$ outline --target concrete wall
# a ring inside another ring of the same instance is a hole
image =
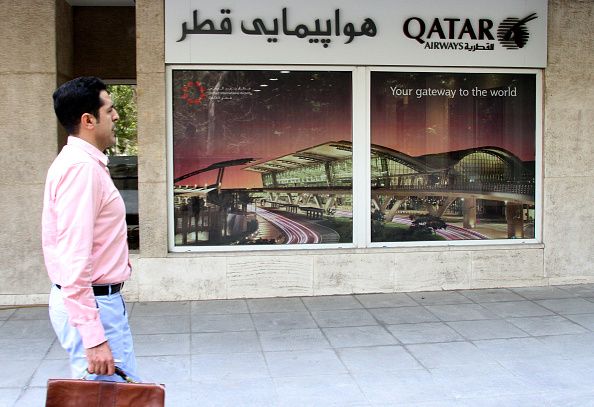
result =
[[[170,254],[167,250],[166,111],[164,49],[164,8],[162,0],[136,0],[137,81],[138,87],[140,252],[132,257],[135,272],[125,291],[132,300],[169,300],[333,294],[514,286],[585,282],[594,282],[594,206],[591,201],[594,196],[594,83],[593,2],[588,0],[550,0],[549,5],[549,65],[545,72],[544,143],[544,244],[519,246],[443,247],[341,250],[323,250]],[[5,23],[0,28],[0,48],[5,56],[0,61],[0,145],[2,151],[0,193],[4,197],[0,212],[3,230],[0,240],[0,304],[46,302],[48,285],[40,249],[40,215],[45,172],[57,150],[56,122],[53,115],[50,96],[57,82],[69,75],[68,53],[63,54],[55,32],[70,29],[60,23],[69,6],[39,0],[25,12],[17,3],[0,8],[0,17]]]
[[[32,0],[25,7],[18,1],[4,2],[0,8],[0,47],[2,54],[0,61],[0,141],[1,161],[0,194],[2,201],[0,208],[0,223],[2,230],[0,237],[0,303],[46,302],[50,282],[45,274],[41,250],[40,221],[45,173],[57,151],[57,126],[52,107],[51,96],[57,82],[56,31],[61,29],[58,12],[67,12],[67,7],[61,1],[59,8],[54,1]]]
[[[594,75],[594,2],[590,0],[575,0],[569,1],[557,0],[549,2],[549,36],[548,67],[545,72],[545,105],[544,168],[545,172],[544,187],[545,194],[544,207],[545,276],[553,283],[591,281],[594,271]]]

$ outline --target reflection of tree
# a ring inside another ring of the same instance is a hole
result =
[[[372,213],[372,221],[384,221],[385,219],[384,214],[379,210],[375,209]]]
[[[208,103],[208,122],[206,142],[204,144],[206,154],[212,153],[213,149],[213,145],[215,137],[215,127],[216,111],[217,103],[215,99],[211,98]],[[218,94],[222,85],[227,72],[223,71],[218,74],[218,78],[213,88],[213,93]]]
[[[198,236],[200,223],[199,221],[200,217],[200,213],[201,213],[205,205],[204,199],[197,197],[191,197],[189,201],[189,205],[191,208],[191,215],[194,221],[195,229],[196,236]]]
[[[418,233],[422,234],[429,233],[433,234],[439,229],[445,229],[447,226],[445,222],[440,218],[435,216],[429,215],[419,215],[421,216],[412,217],[413,221],[410,228],[413,233]]]
[[[227,216],[233,204],[233,195],[231,192],[221,191],[215,191],[208,193],[208,202],[216,206],[217,208],[212,215],[210,222],[209,233],[210,231],[209,239],[211,243],[217,243],[221,240],[223,236],[227,236]]]
[[[241,205],[241,209],[243,213],[247,213],[247,205],[253,202],[253,200],[250,196],[250,194],[244,191],[242,191],[238,193],[238,201]]]
[[[216,147],[218,132],[225,134],[228,129],[232,128],[234,123],[254,120],[250,105],[246,104],[243,97],[235,97],[230,100],[222,100],[215,97],[225,88],[248,88],[252,85],[241,75],[229,75],[230,71],[176,71],[174,75],[174,105],[175,141],[182,142],[187,138],[201,138],[200,147],[200,154],[205,155],[212,154]],[[204,103],[199,105],[188,105],[180,98],[182,85],[190,81],[199,81],[205,86],[208,97]],[[220,141],[228,142],[228,139]]]
[[[371,221],[372,219],[371,228],[372,236],[382,236],[385,232],[384,221],[385,223],[385,217],[380,210],[374,209],[371,214]]]
[[[407,229],[404,225],[385,221],[383,215],[377,210],[372,213],[371,238],[372,242],[388,242],[411,241],[429,241],[442,239],[434,232],[438,229],[445,229],[447,225],[441,218],[429,215],[411,216],[412,223]]]
[[[108,149],[108,155],[137,155],[137,117],[136,94],[136,87],[133,85],[108,85],[108,89],[119,117],[116,128],[116,145]]]

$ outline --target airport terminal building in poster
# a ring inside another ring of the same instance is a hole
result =
[[[79,75],[98,75],[109,83],[135,85],[138,137],[136,155],[112,158],[112,175],[128,206],[134,274],[126,288],[133,301],[188,300],[503,287],[594,282],[594,208],[594,94],[593,3],[589,1],[504,0],[495,7],[488,0],[445,1],[308,1],[298,3],[178,0],[61,0],[35,3],[25,13],[19,4],[2,6],[2,85],[3,221],[0,304],[45,303],[49,286],[41,255],[40,218],[45,171],[66,139],[52,113],[51,94],[57,85]]]

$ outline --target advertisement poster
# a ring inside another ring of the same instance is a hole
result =
[[[174,235],[176,246],[206,246],[318,244],[352,242],[352,72],[257,70],[226,71],[220,70],[172,70]]]
[[[534,238],[535,179],[536,74],[503,73],[377,72],[371,72],[371,234],[373,242]]]

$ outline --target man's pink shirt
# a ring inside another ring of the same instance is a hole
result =
[[[131,271],[129,263],[124,201],[110,178],[107,166],[108,158],[94,146],[78,137],[70,136],[67,143],[48,170],[45,188],[42,221],[42,242],[46,267],[52,283],[60,285],[70,323],[78,329],[86,349],[103,343],[106,339],[91,285],[98,285],[119,283],[128,279]]]

